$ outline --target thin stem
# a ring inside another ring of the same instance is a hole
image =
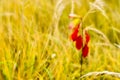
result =
[[[80,71],[80,78],[82,75],[82,61],[83,63],[82,59],[82,55],[81,54],[81,58],[80,62],[81,66]]]
[[[82,75],[82,62],[83,64],[82,54],[79,56],[81,56],[80,61],[81,68],[80,69],[80,78]],[[80,24],[82,31],[82,38],[83,36],[83,32],[82,21]],[[82,45],[82,51],[83,49],[83,43]]]
[[[71,0],[71,14],[75,13],[74,12],[74,0]]]
[[[104,71],[100,72],[90,72],[80,77],[80,79],[87,77],[94,76],[95,77],[99,76],[108,75],[113,77],[120,78],[120,73],[116,72]]]

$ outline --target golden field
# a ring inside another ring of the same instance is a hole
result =
[[[109,73],[114,72],[119,74],[120,70],[120,0],[74,0],[74,4],[71,0],[0,0],[0,80],[120,80],[120,77],[110,74]],[[70,39],[71,30],[68,27],[71,19],[68,17],[72,9],[73,3],[74,5],[73,12],[83,18],[83,28],[87,28],[90,35],[89,49],[89,53],[87,57],[83,58],[82,71],[82,75],[93,72],[101,72],[108,71],[108,73],[101,74],[99,75],[95,74],[81,78],[80,73],[80,67],[81,69],[80,61],[81,49],[79,52],[75,47],[75,45]]]

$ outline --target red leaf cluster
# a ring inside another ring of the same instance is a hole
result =
[[[85,40],[85,45],[83,45],[83,38],[82,36],[77,33],[79,33],[79,29],[80,25],[77,25],[74,29],[72,34],[71,35],[71,39],[76,43],[76,47],[78,51],[79,50],[82,48],[82,56],[85,58],[88,54],[89,50],[88,43],[90,40],[90,36],[86,30],[85,33],[85,38],[86,42]],[[83,48],[81,47],[83,46]]]

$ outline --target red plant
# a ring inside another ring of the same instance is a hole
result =
[[[81,49],[83,44],[83,40],[81,35],[79,35],[76,40],[76,47],[79,51]]]
[[[79,26],[78,24],[76,28],[75,26],[73,33],[71,35],[71,39],[74,41],[77,39],[79,30]]]
[[[82,50],[82,56],[85,57],[89,54],[88,53],[89,49],[87,44],[86,43]]]
[[[86,30],[85,32],[86,39],[86,43],[87,45],[90,39],[90,36]]]
[[[78,25],[73,28],[73,33],[71,34],[71,38],[74,42],[75,40],[77,50],[80,50],[82,48],[82,56],[85,58],[88,54],[89,50],[88,43],[90,40],[90,36],[86,30],[85,33],[85,45],[83,45],[83,40],[83,36],[79,35],[78,32],[79,34],[79,30],[80,24],[79,26],[80,22]],[[83,46],[83,48],[81,47]],[[72,27],[73,27],[73,26],[72,25]]]

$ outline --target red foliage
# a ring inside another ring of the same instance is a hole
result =
[[[77,38],[78,36],[78,28],[75,28],[73,33],[71,34],[71,38],[74,42]]]
[[[77,37],[76,42],[76,47],[79,51],[82,47],[83,43],[82,36],[81,35]]]
[[[85,45],[83,45],[83,41],[83,37],[77,33],[79,33],[79,30],[80,24],[76,25],[78,26],[74,26],[76,27],[71,29],[73,29],[73,33],[71,34],[71,38],[74,42],[75,40],[77,50],[80,50],[82,47],[83,46],[82,53],[82,55],[84,58],[87,57],[89,50],[88,43],[90,40],[90,36],[86,30],[85,32],[85,36],[86,42],[85,40]],[[71,27],[73,27],[72,25]]]
[[[89,49],[87,44],[86,43],[82,50],[82,56],[85,58],[88,54]]]
[[[90,39],[90,36],[86,30],[85,32],[86,39],[86,43],[87,45]]]

